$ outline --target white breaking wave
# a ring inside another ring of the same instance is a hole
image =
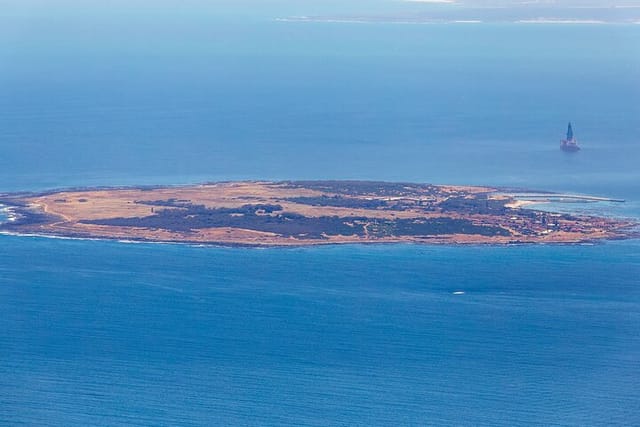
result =
[[[7,221],[12,222],[17,220],[19,216],[15,213],[11,207],[4,205],[0,205],[0,223],[7,222]]]

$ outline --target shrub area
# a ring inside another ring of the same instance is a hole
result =
[[[318,197],[297,197],[287,198],[286,200],[291,202],[314,206],[324,206],[348,208],[352,208],[375,209],[387,207],[388,203],[383,200],[375,199],[371,200],[339,196],[331,196],[323,195]]]
[[[154,205],[178,207],[178,209],[163,209],[150,216],[131,218],[116,218],[80,221],[83,223],[116,226],[153,228],[179,232],[188,232],[203,228],[228,227],[275,233],[287,237],[319,239],[329,235],[350,235],[379,237],[456,234],[477,234],[485,236],[509,236],[509,232],[501,227],[474,225],[470,220],[445,218],[419,219],[379,219],[353,216],[343,217],[334,216],[308,217],[295,213],[283,212],[281,205],[261,204],[244,205],[238,208],[208,208],[203,205],[195,205],[173,201],[159,201]]]

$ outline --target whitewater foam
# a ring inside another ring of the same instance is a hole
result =
[[[16,221],[19,217],[19,215],[9,206],[4,205],[0,205],[0,223],[8,222],[12,222]]]

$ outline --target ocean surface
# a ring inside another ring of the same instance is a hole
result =
[[[57,239],[0,235],[0,425],[318,425],[640,425],[640,240],[593,245],[523,246],[352,246],[294,249],[244,249]],[[411,25],[278,22],[257,13],[241,21],[209,15],[144,15],[134,9],[118,14],[45,13],[35,8],[30,15],[0,15],[0,192],[98,185],[172,184],[235,179],[362,179],[488,185],[571,192],[625,199],[626,203],[575,205],[575,209],[640,219],[640,25]],[[584,150],[574,155],[563,154],[557,147],[570,119]]]
[[[252,250],[65,240],[9,236],[2,238],[0,304],[0,417],[5,425],[485,425],[636,425],[640,417],[639,399],[640,241],[585,246],[441,247],[401,245]]]

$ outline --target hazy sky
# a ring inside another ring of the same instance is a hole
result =
[[[219,11],[230,10],[248,10],[252,9],[265,10],[271,9],[280,10],[285,9],[336,10],[394,8],[403,8],[407,3],[420,4],[427,6],[454,4],[458,6],[483,7],[529,7],[533,6],[580,7],[626,7],[633,6],[640,7],[640,0],[156,0],[152,2],[145,0],[58,0],[54,2],[50,0],[0,0],[0,14],[4,14],[11,10],[28,10],[34,8],[50,10],[58,10],[70,7],[84,9],[121,9],[125,10],[146,9],[199,8]]]
[[[231,14],[252,16],[276,16],[296,14],[315,15],[313,14],[372,13],[419,11],[432,9],[463,8],[511,8],[515,9],[528,8],[590,8],[599,7],[640,8],[640,0],[156,0],[152,2],[147,0],[59,0],[54,2],[50,0],[0,0],[0,18],[4,17],[36,14],[71,14],[76,15],[102,13],[108,14],[117,13],[142,13],[157,14],[170,13],[179,15],[195,11],[206,14]]]
[[[307,16],[346,17],[353,16],[377,19],[401,19],[432,20],[479,19],[487,22],[498,21],[516,21],[522,19],[548,18],[637,22],[640,18],[640,0],[434,0],[448,3],[427,3],[433,0],[196,0],[79,0],[0,0],[0,28],[1,44],[11,44],[14,39],[37,34],[57,38],[56,32],[67,33],[75,28],[82,32],[99,33],[104,26],[119,26],[150,31],[154,29],[189,28],[207,24],[215,20],[227,22],[245,22],[270,20],[284,17]],[[117,39],[117,33],[110,36]]]
[[[565,7],[601,7],[624,6],[636,6],[640,7],[640,1],[636,0],[406,0],[408,1],[428,3],[438,2],[445,3],[454,3],[476,7],[499,6],[508,6],[517,7],[537,5]]]

